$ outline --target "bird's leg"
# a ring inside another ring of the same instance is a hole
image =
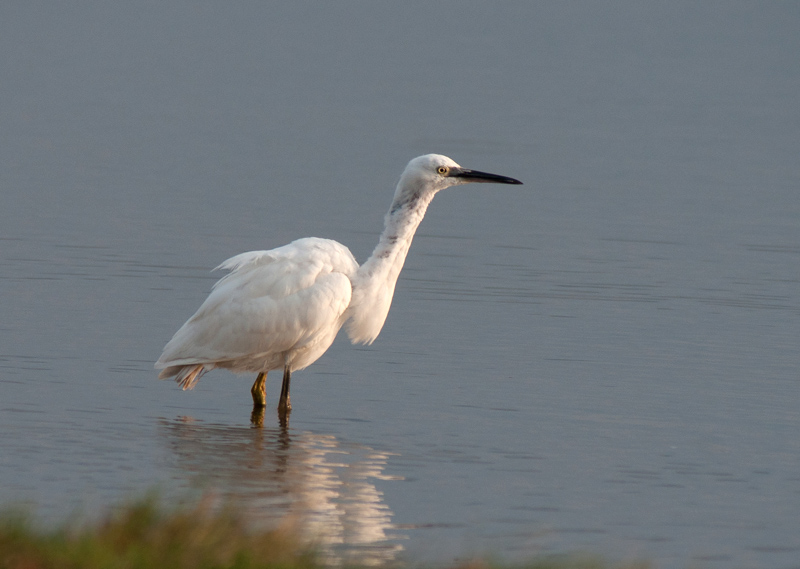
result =
[[[284,372],[280,398],[278,407],[279,413],[284,413],[291,411],[290,394],[289,396],[290,384],[290,379],[291,373],[288,365],[284,367]]]
[[[265,383],[267,375],[267,372],[260,372],[257,377],[251,389],[252,399],[253,397],[254,407],[266,407],[266,388]]]

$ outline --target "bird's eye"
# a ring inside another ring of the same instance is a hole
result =
[[[445,174],[446,176],[449,171],[449,168],[445,166],[440,166],[436,169],[439,174],[444,176]]]

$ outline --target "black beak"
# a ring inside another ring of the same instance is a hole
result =
[[[462,178],[468,182],[491,183],[522,185],[522,182],[516,179],[504,176],[478,171],[462,168],[453,168],[448,176]]]

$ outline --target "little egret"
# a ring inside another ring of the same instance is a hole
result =
[[[385,228],[370,258],[360,267],[347,247],[335,241],[318,238],[303,238],[273,250],[246,252],[230,258],[218,268],[231,271],[216,283],[207,299],[166,345],[156,365],[162,379],[174,376],[183,389],[192,389],[203,374],[215,368],[224,368],[236,372],[259,373],[251,390],[255,408],[266,405],[265,381],[269,370],[283,369],[283,380],[278,409],[284,415],[291,409],[289,392],[291,372],[305,368],[317,360],[331,345],[340,328],[345,325],[352,343],[371,344],[379,334],[389,311],[396,283],[415,233],[435,193],[448,187],[472,182],[522,184],[516,179],[463,168],[451,159],[442,155],[430,154],[411,160],[402,174],[385,220]]]

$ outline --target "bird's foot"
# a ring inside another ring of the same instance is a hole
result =
[[[260,373],[254,383],[251,389],[251,394],[253,399],[254,407],[266,407],[266,388],[265,383],[266,377],[266,373]]]
[[[252,394],[254,407],[262,407],[260,408],[266,407],[266,398],[264,394],[260,392],[252,391]]]
[[[254,405],[253,409],[251,413],[251,425],[255,427],[263,427],[264,418],[265,412],[265,406]]]

